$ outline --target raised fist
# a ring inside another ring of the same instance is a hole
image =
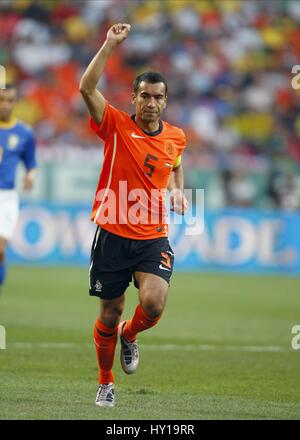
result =
[[[107,35],[107,41],[115,45],[118,45],[128,37],[128,33],[130,32],[131,26],[130,24],[126,24],[119,23],[114,25],[108,30]]]

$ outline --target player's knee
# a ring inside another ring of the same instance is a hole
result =
[[[143,303],[142,306],[145,312],[150,318],[155,319],[162,315],[164,308],[164,301],[160,300],[156,301],[148,300]]]
[[[101,310],[100,317],[101,322],[102,322],[109,327],[113,327],[118,324],[124,308],[123,304],[106,304],[104,305],[103,305]]]
[[[160,289],[147,289],[147,291],[144,291],[141,296],[140,299],[142,306],[145,312],[150,318],[155,319],[162,315],[164,310],[167,297],[167,291]]]
[[[110,312],[102,312],[100,315],[100,321],[106,326],[110,328],[112,328],[116,326],[119,323],[120,317],[121,316]]]

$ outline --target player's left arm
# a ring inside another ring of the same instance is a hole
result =
[[[176,161],[170,179],[168,186],[168,189],[171,193],[170,199],[171,205],[171,211],[175,211],[178,214],[182,215],[187,211],[188,207],[188,203],[186,198],[184,194],[184,173],[183,168],[181,162],[181,155]]]
[[[32,190],[36,177],[37,172],[36,151],[36,142],[33,133],[29,131],[28,135],[28,139],[26,143],[22,156],[22,160],[26,168],[26,172],[24,177],[23,186],[24,191],[28,192]]]
[[[28,192],[32,190],[35,180],[37,172],[37,170],[36,168],[32,168],[34,169],[27,170],[24,178],[23,187],[24,191]]]

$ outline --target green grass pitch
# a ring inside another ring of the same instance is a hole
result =
[[[99,408],[94,405],[97,382],[96,358],[92,338],[93,324],[98,312],[98,299],[87,295],[87,270],[80,268],[50,268],[10,267],[7,282],[0,301],[0,324],[5,326],[7,334],[7,350],[0,350],[0,419],[146,419],[198,419],[300,419],[300,351],[291,349],[292,327],[300,322],[300,279],[271,276],[241,276],[218,274],[174,274],[165,313],[158,326],[140,335],[141,359],[138,371],[132,376],[124,375],[119,364],[119,342],[117,346],[115,362],[116,396],[116,408]],[[124,317],[130,318],[137,302],[137,291],[132,286],[126,293],[127,302]]]

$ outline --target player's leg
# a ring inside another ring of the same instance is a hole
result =
[[[4,284],[6,272],[5,259],[5,255],[7,243],[7,240],[4,238],[0,236],[0,288],[1,290],[1,286]]]
[[[117,341],[118,329],[118,325],[124,308],[125,300],[124,294],[112,300],[100,299],[100,313],[98,318],[95,323],[94,330],[94,341],[96,350],[98,365],[98,379],[99,385],[96,396],[95,402],[97,406],[113,407],[115,403],[114,381],[114,377],[112,369],[114,363],[115,349]]]
[[[115,290],[102,284],[101,291],[97,296],[100,296],[100,313],[94,325],[94,340],[98,364],[98,380],[99,384],[95,401],[96,405],[102,407],[113,407],[115,404],[114,377],[112,369],[113,369],[114,359],[118,333],[118,325],[124,307],[125,299],[124,293],[120,295],[113,294]],[[125,292],[127,286],[123,283],[118,283],[119,287],[119,292]],[[91,291],[89,292],[95,295],[95,292]]]
[[[155,239],[139,245],[144,256],[142,260],[137,264],[134,274],[135,284],[139,289],[139,298],[140,302],[135,311],[133,318],[127,321],[121,322],[119,326],[119,331],[121,343],[121,364],[124,371],[128,374],[134,373],[137,368],[139,361],[139,352],[136,340],[137,334],[150,328],[156,325],[161,317],[166,303],[170,279],[172,274],[174,261],[174,254],[166,237],[161,239]]]
[[[165,307],[169,286],[166,280],[156,275],[151,273],[135,272],[134,276],[139,287],[139,298],[140,302],[135,311],[133,318],[125,323],[122,330],[122,334],[127,341],[132,342],[136,339],[137,334],[150,328],[156,325],[161,317]]]
[[[117,331],[119,322],[124,308],[125,300],[124,294],[121,296],[111,300],[100,299],[100,313],[98,318],[95,323],[94,330],[94,339],[98,362],[99,371],[98,380],[100,384],[114,383],[114,376],[112,370],[114,361],[115,349],[117,341]]]
[[[131,374],[135,372],[139,363],[139,352],[138,345],[136,340],[137,334],[151,328],[157,324],[163,312],[166,302],[168,290],[168,283],[163,278],[151,273],[135,272],[135,277],[136,281],[139,286],[139,298],[140,302],[136,309],[133,317],[131,320],[122,322],[119,326],[119,330],[121,345],[121,349],[120,358],[123,371],[128,374]]]
[[[132,271],[123,266],[126,262],[126,251],[124,255],[124,239],[109,233],[102,229],[98,228],[95,235],[91,256],[90,275],[90,295],[100,297],[100,313],[94,325],[94,339],[98,363],[99,372],[98,376],[99,382],[99,386],[96,397],[96,405],[101,406],[114,406],[114,376],[112,371],[117,340],[117,334],[118,324],[124,307],[125,299],[124,294],[132,278]]]

